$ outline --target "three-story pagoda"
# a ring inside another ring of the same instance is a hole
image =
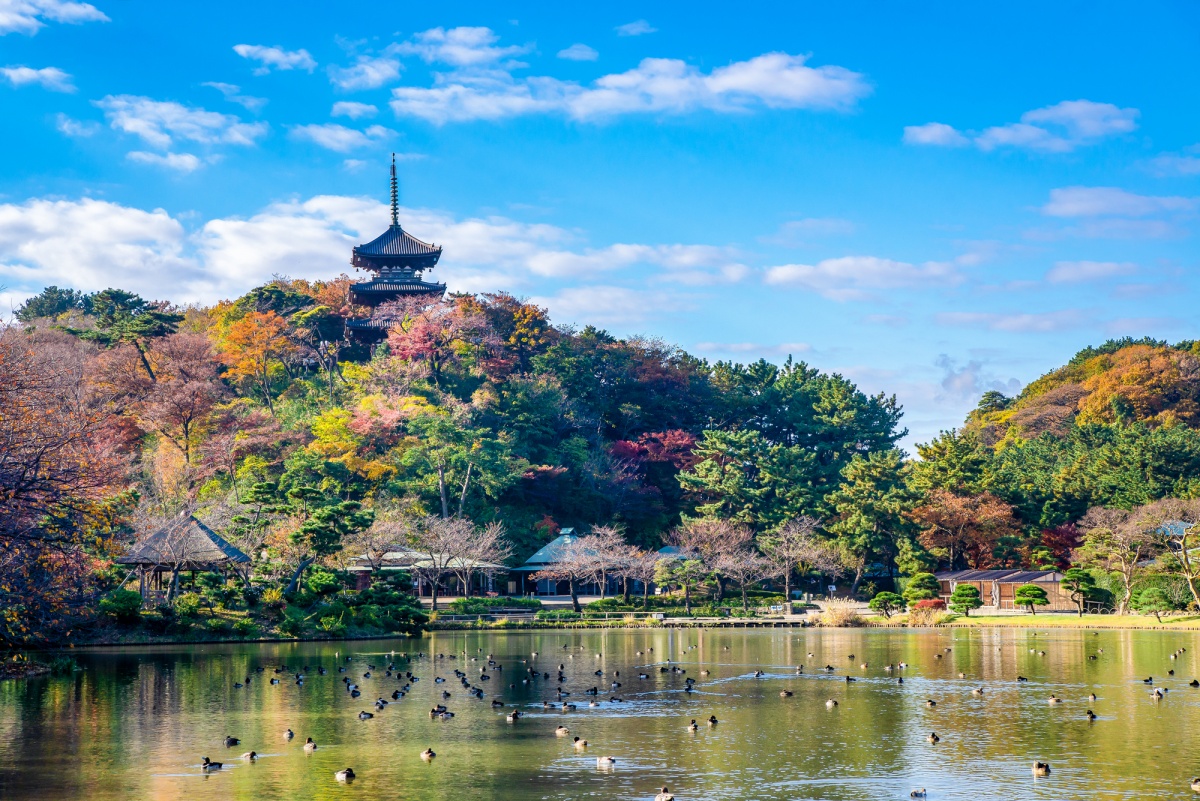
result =
[[[391,226],[373,241],[353,247],[351,264],[356,268],[372,272],[376,275],[369,281],[352,284],[350,288],[353,303],[372,307],[372,316],[367,319],[353,319],[346,322],[349,332],[357,340],[370,343],[381,341],[395,321],[386,312],[377,308],[383,303],[408,296],[442,296],[446,289],[446,284],[423,281],[423,271],[435,267],[441,255],[442,248],[419,240],[403,229],[398,220],[398,192],[395,159],[393,154],[391,169]]]

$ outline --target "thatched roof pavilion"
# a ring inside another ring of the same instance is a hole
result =
[[[147,573],[158,588],[162,589],[162,573],[169,573],[173,577],[184,571],[193,572],[208,571],[223,572],[228,569],[237,571],[239,566],[251,563],[251,558],[225,540],[192,515],[182,515],[160,529],[144,537],[135,544],[128,554],[115,560],[120,564],[136,567],[143,595],[147,589]]]

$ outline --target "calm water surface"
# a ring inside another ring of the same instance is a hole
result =
[[[681,799],[905,799],[913,788],[927,787],[929,799],[1129,799],[1194,797],[1187,784],[1200,772],[1200,691],[1186,685],[1199,672],[1200,636],[1185,632],[1046,632],[1032,629],[983,631],[789,630],[436,633],[418,641],[199,646],[93,652],[77,655],[82,669],[72,677],[0,683],[0,798],[108,799],[650,799],[663,782]],[[391,661],[419,678],[407,696],[363,722],[356,715],[404,683],[383,674]],[[569,691],[576,712],[544,711],[560,685]],[[278,665],[309,672],[302,687],[284,673],[278,686],[267,683]],[[485,690],[483,701],[467,695],[453,674],[458,668]],[[561,724],[590,743],[582,754],[553,732]],[[198,768],[203,755],[227,764],[222,772],[204,776]],[[1052,777],[1034,780],[1029,767],[1035,759],[1052,764]],[[456,714],[451,721],[432,721],[428,710],[440,702]],[[332,774],[350,765],[360,777],[350,785],[337,784]],[[1151,699],[1145,677],[1170,690],[1160,703]],[[349,675],[361,685],[363,697],[352,700],[341,679]],[[686,725],[711,715],[720,723],[691,734]],[[531,664],[552,677],[521,683]],[[600,705],[589,708],[585,689],[600,686]],[[502,666],[479,679],[489,654]],[[252,765],[237,758],[251,748],[263,756]],[[598,769],[597,756],[616,757],[613,770]],[[310,756],[300,746],[309,735],[320,745]],[[527,715],[513,725],[504,716],[515,707]],[[418,758],[426,746],[438,752],[431,765]],[[668,659],[687,673],[659,672]],[[241,738],[241,746],[224,748],[225,735]],[[883,667],[902,662],[909,667],[888,674]],[[685,678],[697,679],[696,691],[685,693]],[[281,736],[289,726],[298,735],[290,743]],[[561,662],[567,681],[555,679]]]

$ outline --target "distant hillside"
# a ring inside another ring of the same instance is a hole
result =
[[[1064,437],[1075,424],[1143,421],[1152,426],[1180,424],[1200,429],[1200,342],[1186,341],[1172,346],[1159,340],[1124,338],[1081,350],[1067,364],[1031,382],[1016,398],[1008,398],[996,391],[985,393],[977,409],[969,414],[966,428],[979,434],[983,442],[993,445],[1008,437],[1033,438],[1045,433]]]

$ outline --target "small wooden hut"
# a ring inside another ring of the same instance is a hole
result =
[[[137,542],[128,554],[117,559],[117,563],[136,568],[143,597],[164,593],[163,574],[169,575],[168,586],[174,583],[181,572],[234,572],[240,575],[242,566],[251,563],[251,558],[225,540],[193,516],[184,514],[162,528],[146,536]]]

